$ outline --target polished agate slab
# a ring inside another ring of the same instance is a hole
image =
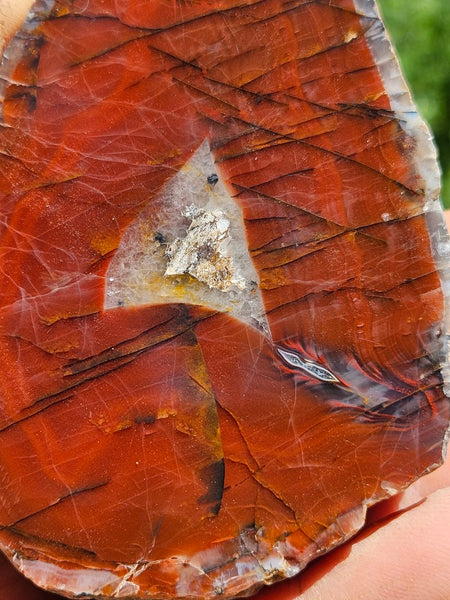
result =
[[[429,132],[415,112],[372,0],[297,1],[47,0],[38,2],[5,51],[1,66],[0,193],[1,228],[0,413],[0,546],[16,567],[40,586],[71,597],[132,598],[206,598],[248,595],[261,586],[298,573],[314,558],[345,542],[363,526],[367,507],[399,491],[442,462],[450,407],[444,389],[447,351],[444,318],[444,283],[448,249],[438,201],[439,174]]]

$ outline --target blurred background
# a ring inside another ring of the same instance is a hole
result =
[[[413,94],[418,110],[431,127],[439,150],[439,155],[443,176],[443,188],[441,196],[445,206],[450,209],[450,0],[378,0],[385,24],[399,56],[402,68]]]

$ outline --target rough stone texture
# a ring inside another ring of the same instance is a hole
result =
[[[363,526],[366,508],[402,489],[441,462],[450,412],[443,381],[447,355],[443,284],[449,251],[437,200],[439,175],[428,131],[415,114],[372,0],[222,0],[198,2],[120,0],[47,0],[38,4],[5,52],[1,66],[0,193],[0,359],[4,375],[0,382],[0,546],[13,563],[37,584],[71,597],[157,598],[232,597],[297,573],[312,559],[348,539]]]

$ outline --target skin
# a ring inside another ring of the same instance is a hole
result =
[[[300,576],[262,591],[259,595],[260,600],[390,600],[448,600],[450,593],[450,518],[450,458],[444,465],[418,481],[402,494],[381,503],[368,512],[368,527],[351,541],[310,565]],[[13,569],[5,558],[0,557],[0,600],[50,600],[61,597],[38,589]],[[0,49],[14,33],[24,18],[33,0],[0,0]],[[446,213],[447,225],[450,225],[450,214]]]

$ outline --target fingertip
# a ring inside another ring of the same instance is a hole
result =
[[[14,34],[23,22],[32,5],[35,0],[1,0],[0,5],[0,50],[2,49]]]
[[[445,212],[444,210],[446,224],[448,229],[450,230],[450,210],[446,210]]]
[[[316,580],[315,565],[304,574],[297,600],[321,600],[325,598],[336,600],[408,600],[439,600],[443,598],[450,598],[450,573],[448,566],[450,559],[450,523],[448,516],[450,509],[450,488],[438,490],[426,499],[423,503],[391,520],[385,525],[377,528],[370,534],[355,540],[351,545],[351,550],[346,558],[334,566],[332,570]]]

